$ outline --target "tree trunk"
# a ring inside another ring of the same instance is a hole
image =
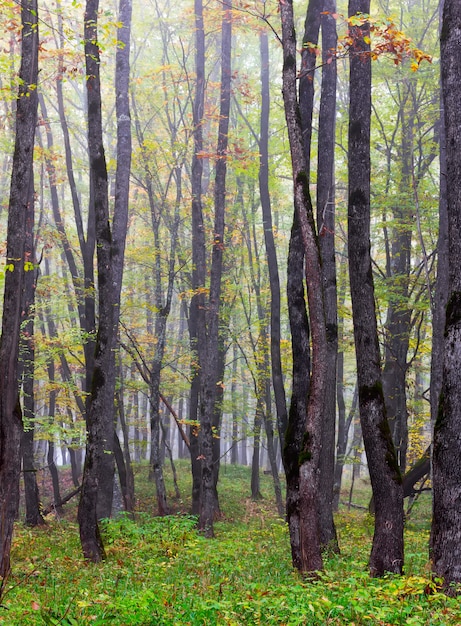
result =
[[[113,273],[111,249],[112,240],[109,222],[107,170],[103,144],[102,127],[99,49],[97,37],[98,0],[88,0],[85,13],[85,49],[88,107],[88,147],[90,163],[90,202],[94,203],[96,228],[99,316],[90,398],[87,414],[87,445],[78,517],[83,554],[86,559],[97,562],[106,557],[98,525],[98,519],[110,517],[112,505],[114,469],[113,443],[114,431],[114,392],[115,388],[114,333],[114,308]]]
[[[312,335],[312,372],[305,419],[302,449],[298,459],[299,463],[299,498],[301,571],[307,573],[322,569],[323,563],[321,554],[319,512],[319,469],[322,434],[322,425],[326,387],[326,374],[327,348],[320,254],[314,222],[312,206],[309,189],[308,170],[303,143],[303,135],[296,88],[297,75],[296,68],[296,36],[294,26],[292,1],[288,0],[279,3],[282,21],[283,65],[283,95],[290,146],[294,188],[294,203],[302,236],[305,259],[305,275],[308,292],[308,304]]]
[[[203,162],[201,155],[203,148],[203,130],[205,75],[205,39],[202,0],[194,0],[195,28],[195,93],[193,105],[193,127],[194,149],[192,160],[191,183],[192,207],[192,285],[193,295],[190,302],[189,331],[193,359],[189,409],[191,451],[192,491],[192,514],[199,514],[202,488],[202,468],[200,446],[200,441],[202,434],[195,423],[199,418],[199,412],[202,371],[200,367],[199,346],[204,340],[203,334],[199,335],[200,330],[204,325],[203,319],[205,308],[205,298],[204,294],[206,273],[205,240],[205,231],[203,222],[202,203],[202,186]]]
[[[26,512],[26,524],[32,527],[45,524],[40,508],[39,492],[36,477],[34,458],[35,406],[34,383],[35,357],[34,329],[36,284],[39,272],[36,266],[34,239],[34,199],[32,193],[27,206],[25,255],[26,262],[33,265],[27,267],[24,278],[23,305],[22,303],[23,317],[20,345],[19,381],[22,379],[23,395],[23,407],[24,429],[21,444]]]
[[[7,243],[7,270],[5,275],[0,352],[0,559],[0,597],[4,589],[10,570],[10,553],[14,521],[17,515],[19,502],[20,446],[22,431],[22,418],[18,392],[18,359],[23,281],[24,277],[26,225],[27,205],[33,195],[33,154],[37,115],[38,47],[38,9],[36,0],[24,0],[21,5],[22,43],[19,96],[17,100],[15,148],[13,158],[8,216]]]
[[[260,198],[262,211],[265,243],[271,295],[270,308],[270,347],[272,378],[277,417],[278,431],[282,447],[288,422],[286,399],[281,360],[280,343],[281,339],[280,320],[280,283],[277,256],[273,228],[271,204],[269,189],[269,152],[268,148],[269,134],[269,119],[270,101],[269,56],[268,37],[265,31],[260,32],[261,78],[261,113],[259,147],[260,156],[259,179]]]
[[[288,307],[291,333],[293,366],[292,377],[292,391],[288,426],[285,436],[285,443],[282,451],[283,455],[286,480],[286,507],[289,530],[293,566],[299,570],[302,569],[300,538],[299,491],[299,457],[302,449],[310,381],[310,332],[306,307],[303,278],[304,249],[297,217],[295,212],[291,234],[288,257],[287,280]]]
[[[371,105],[371,58],[366,40],[369,35],[369,27],[365,24],[362,28],[354,27],[350,30],[354,41],[350,56],[349,164],[348,238],[349,269],[356,356],[360,417],[375,503],[375,531],[369,564],[371,575],[380,576],[387,572],[401,573],[403,565],[403,502],[401,477],[386,415],[381,377],[380,352],[377,333],[373,279],[370,252],[370,127]],[[349,0],[349,15],[369,14],[369,0]]]
[[[446,150],[446,170],[449,252],[449,287],[446,314],[442,387],[437,418],[434,429],[433,456],[433,515],[431,541],[431,554],[434,573],[443,579],[447,592],[458,593],[457,589],[449,585],[461,583],[461,475],[461,441],[459,435],[461,428],[461,191],[459,183],[461,176],[461,111],[459,105],[461,94],[461,60],[459,34],[461,27],[461,4],[455,0],[445,0],[441,33],[441,61]]]
[[[319,119],[317,183],[317,225],[321,258],[326,325],[327,353],[327,384],[323,422],[322,451],[320,462],[320,522],[322,547],[332,552],[339,552],[339,548],[333,516],[333,497],[335,458],[336,392],[338,344],[338,324],[335,246],[335,191],[334,178],[335,144],[336,90],[336,60],[334,52],[337,46],[336,21],[333,16],[336,12],[335,2],[331,0],[324,0],[320,21],[322,34],[322,80]]]
[[[202,478],[202,486],[199,519],[199,528],[206,537],[212,537],[214,533],[213,527],[215,496],[213,457],[213,416],[215,408],[219,350],[219,327],[221,283],[223,259],[226,188],[227,154],[231,90],[232,3],[227,0],[223,4],[221,61],[221,95],[215,175],[214,205],[215,209],[214,231],[210,276],[209,296],[205,315],[201,315],[198,332],[199,342],[198,349],[201,372],[200,420],[201,436]]]

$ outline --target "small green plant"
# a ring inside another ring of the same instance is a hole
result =
[[[11,626],[103,625],[124,626],[250,626],[263,624],[268,626],[381,625],[425,625],[461,623],[461,609],[458,600],[446,596],[431,576],[427,553],[430,513],[430,494],[423,494],[406,524],[406,575],[370,580],[367,563],[371,542],[367,510],[341,508],[336,518],[341,554],[325,555],[325,571],[313,582],[304,581],[292,568],[287,526],[277,515],[270,476],[261,476],[262,501],[253,502],[249,496],[250,468],[226,466],[221,471],[221,487],[223,516],[216,524],[216,539],[206,540],[196,530],[196,518],[187,514],[188,502],[178,505],[177,514],[161,518],[151,515],[149,510],[155,498],[154,485],[147,480],[147,466],[137,466],[139,508],[134,520],[125,515],[103,522],[103,534],[107,549],[107,560],[99,565],[86,564],[81,557],[77,524],[71,521],[48,519],[47,528],[35,530],[18,525],[13,550],[13,569],[0,610],[0,624]],[[182,493],[186,493],[190,478],[186,461],[178,464]],[[358,494],[364,503],[369,499],[369,486],[362,482]]]

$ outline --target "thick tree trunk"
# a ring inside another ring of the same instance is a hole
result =
[[[357,367],[358,389],[361,424],[375,502],[375,530],[369,565],[371,574],[379,577],[386,572],[401,573],[403,565],[403,502],[401,477],[386,415],[381,378],[380,351],[378,342],[373,280],[370,252],[370,127],[371,105],[371,59],[366,41],[370,29],[366,26],[351,30],[354,41],[350,54],[349,162],[348,241],[349,268]],[[369,14],[369,0],[349,0],[349,15]]]
[[[12,170],[8,216],[7,245],[7,269],[5,275],[0,352],[0,557],[0,597],[10,571],[10,553],[14,521],[17,515],[19,499],[20,449],[22,430],[22,418],[18,392],[18,357],[24,272],[27,205],[33,195],[33,154],[37,115],[38,47],[38,9],[36,0],[25,0],[21,5],[22,43],[19,96],[17,100],[15,145]]]
[[[431,542],[431,554],[434,573],[443,579],[448,592],[458,592],[449,584],[461,582],[461,442],[459,434],[461,430],[461,188],[459,182],[461,178],[461,111],[459,104],[461,97],[461,50],[459,34],[461,30],[461,4],[455,0],[445,0],[441,33],[441,61],[446,150],[446,174],[449,248],[449,288],[446,314],[442,386],[437,419],[434,429],[433,456],[433,516]]]
[[[321,553],[319,515],[319,468],[322,434],[322,424],[325,398],[327,349],[320,255],[309,189],[308,171],[303,142],[303,132],[297,97],[296,44],[292,1],[284,1],[279,3],[282,23],[283,61],[283,95],[290,146],[293,175],[295,209],[299,223],[304,247],[306,282],[308,290],[308,304],[312,335],[312,373],[304,427],[302,449],[298,458],[299,466],[299,529],[301,564],[301,571],[308,573],[322,569],[323,565]]]

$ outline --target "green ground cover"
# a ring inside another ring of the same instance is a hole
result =
[[[74,521],[75,505],[68,505],[66,517],[59,520],[50,515],[46,528],[30,529],[18,523],[12,553],[13,569],[0,610],[0,622],[10,626],[109,624],[124,626],[198,625],[217,626],[273,625],[380,624],[436,625],[461,623],[461,601],[439,593],[435,582],[431,580],[427,550],[429,531],[430,496],[424,493],[406,524],[406,563],[404,576],[370,579],[366,568],[373,530],[372,518],[364,511],[341,509],[336,519],[342,554],[326,557],[325,572],[314,582],[304,581],[291,567],[289,542],[285,523],[278,518],[272,496],[270,477],[262,477],[263,501],[253,502],[248,498],[250,476],[248,468],[226,466],[221,469],[220,489],[223,519],[216,523],[216,538],[208,541],[196,533],[194,518],[188,515],[190,481],[188,464],[182,461],[178,466],[183,500],[174,502],[175,515],[164,518],[154,518],[154,484],[147,482],[147,467],[136,468],[138,511],[135,521],[123,516],[105,523],[103,529],[108,559],[101,565],[86,564],[81,555],[77,526]],[[362,486],[362,498],[366,499],[367,489]]]

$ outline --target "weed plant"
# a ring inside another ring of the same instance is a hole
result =
[[[373,532],[373,520],[365,510],[350,510],[342,506],[336,518],[341,554],[325,556],[325,571],[314,581],[303,580],[291,567],[289,539],[285,522],[277,517],[270,477],[261,476],[263,500],[254,503],[249,497],[250,468],[225,466],[221,468],[220,486],[222,519],[216,523],[216,539],[206,540],[196,532],[196,518],[189,515],[190,471],[187,462],[178,462],[182,500],[174,501],[171,477],[167,476],[172,507],[175,514],[163,518],[155,517],[155,486],[147,480],[147,466],[136,467],[138,510],[134,520],[123,514],[102,524],[108,560],[98,565],[88,564],[82,559],[75,519],[75,505],[69,505],[65,520],[49,516],[46,527],[33,529],[17,524],[12,557],[13,569],[0,610],[0,622],[9,626],[62,625],[176,626],[317,625],[426,625],[461,624],[461,608],[458,600],[439,593],[436,581],[431,579],[427,550],[429,532],[430,496],[424,493],[406,524],[406,575],[372,579],[368,576],[367,563]],[[356,496],[366,501],[370,488],[362,483]]]

